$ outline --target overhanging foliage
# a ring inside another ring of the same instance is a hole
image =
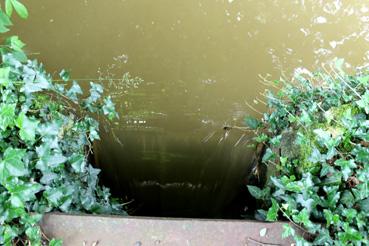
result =
[[[267,146],[262,164],[276,170],[263,189],[253,186],[248,186],[249,192],[256,198],[264,201],[264,209],[258,210],[257,217],[265,220],[272,221],[285,218],[310,235],[310,242],[297,235],[294,229],[286,224],[284,236],[294,236],[298,245],[369,245],[369,90],[369,71],[367,70],[353,76],[345,74],[342,68],[343,60],[337,59],[331,71],[326,70],[312,74],[306,78],[300,75],[294,78],[295,83],[280,81],[284,87],[275,95],[271,93],[267,94],[269,112],[265,113],[260,125],[256,130],[257,135],[256,140]],[[251,127],[258,125],[253,123]]]
[[[0,49],[1,58],[0,71],[0,245],[41,245],[42,239],[42,233],[38,224],[43,214],[52,211],[59,211],[71,213],[83,212],[96,213],[117,213],[124,214],[121,204],[110,198],[110,193],[107,188],[99,186],[98,179],[99,170],[92,167],[89,162],[89,157],[92,152],[92,141],[99,139],[99,124],[96,118],[100,115],[112,120],[118,116],[111,98],[103,95],[103,87],[99,84],[91,82],[89,92],[84,92],[76,81],[71,82],[68,74],[64,69],[60,74],[60,80],[56,82],[44,69],[43,65],[34,60],[29,60],[23,50],[24,44],[16,35],[6,39],[5,43]],[[29,15],[27,9],[18,0],[5,0],[5,13],[0,8],[0,32],[6,32],[11,24],[10,18],[14,8],[20,17],[25,18]],[[48,243],[52,245],[61,245],[61,241],[53,239]]]

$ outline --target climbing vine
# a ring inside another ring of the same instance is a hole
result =
[[[298,74],[290,81],[279,80],[274,82],[282,87],[277,94],[268,91],[266,95],[269,110],[261,120],[247,118],[247,123],[257,134],[255,140],[266,146],[260,165],[266,165],[271,175],[263,188],[248,185],[248,190],[255,198],[263,201],[263,207],[256,212],[256,217],[263,220],[274,221],[281,219],[288,220],[292,223],[285,225],[283,237],[293,236],[298,245],[369,245],[369,82],[369,71],[366,70],[351,76],[345,73],[342,67],[345,62],[341,59],[337,59],[329,70],[325,68],[313,74]],[[302,233],[297,233],[296,228]]]
[[[95,118],[100,115],[110,120],[118,118],[112,98],[103,94],[103,87],[99,84],[90,82],[88,91],[83,91],[77,81],[70,81],[69,73],[64,70],[60,72],[60,79],[54,80],[51,75],[46,72],[42,64],[35,60],[29,59],[23,49],[25,45],[17,36],[7,37],[0,49],[1,60],[0,69],[0,245],[38,245],[45,244],[41,230],[38,224],[44,213],[52,211],[59,211],[71,213],[83,212],[96,213],[124,213],[121,205],[117,200],[111,199],[109,189],[99,186],[98,179],[99,170],[92,167],[89,161],[92,153],[92,142],[99,139],[99,121]],[[0,33],[6,33],[12,24],[10,18],[14,9],[21,18],[27,18],[28,12],[25,6],[17,0],[5,0],[5,11],[0,8]],[[48,243],[53,246],[61,245],[61,241],[54,239]]]

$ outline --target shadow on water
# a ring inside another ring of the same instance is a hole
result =
[[[223,128],[216,132],[210,137],[199,139],[200,131],[205,131],[209,129],[201,129],[195,132],[184,131],[179,135],[153,127],[147,128],[140,126],[123,128],[114,128],[113,131],[116,136],[123,136],[119,139],[120,145],[116,145],[116,141],[112,135],[104,135],[101,143],[97,145],[97,159],[104,159],[103,174],[103,182],[112,188],[112,192],[117,196],[125,196],[133,201],[130,205],[131,213],[135,215],[152,216],[178,217],[219,218],[239,218],[245,211],[246,205],[251,212],[253,202],[246,191],[246,177],[249,172],[247,165],[249,158],[248,150],[245,145],[247,137],[236,146],[234,145],[240,137],[232,133],[224,140]],[[119,156],[127,156],[123,159]],[[244,163],[243,167],[238,163]]]

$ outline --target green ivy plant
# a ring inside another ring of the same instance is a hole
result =
[[[87,212],[91,213],[124,214],[122,206],[117,200],[111,199],[109,189],[99,186],[98,177],[99,170],[92,167],[89,161],[91,158],[93,142],[99,139],[99,122],[95,119],[100,115],[112,120],[118,117],[111,97],[103,95],[103,87],[99,84],[91,82],[89,91],[84,91],[75,80],[71,82],[69,74],[64,69],[60,74],[60,80],[53,80],[50,74],[46,73],[42,64],[34,60],[28,59],[23,50],[25,45],[16,35],[6,39],[5,44],[0,47],[1,60],[0,67],[0,245],[44,245],[42,232],[38,224],[44,213],[52,211],[58,211],[72,213]],[[5,0],[5,13],[0,8],[0,32],[6,32],[11,24],[10,17],[14,9],[20,17],[24,18],[28,16],[27,9],[18,0]],[[61,241],[53,239],[48,244],[53,246],[61,245]]]
[[[295,75],[293,82],[277,81],[282,87],[277,94],[270,92],[266,94],[269,111],[263,115],[262,120],[253,120],[247,119],[246,123],[258,133],[255,138],[260,144],[264,144],[266,149],[263,156],[261,165],[266,165],[273,174],[267,181],[265,187],[248,186],[249,193],[263,202],[263,206],[256,212],[256,217],[263,220],[274,221],[281,219],[285,219],[291,222],[284,227],[283,237],[293,236],[298,245],[369,245],[369,69],[354,75],[347,75],[342,68],[344,61],[337,58],[330,72],[325,68],[309,76]],[[296,227],[303,232],[304,237],[295,231]]]

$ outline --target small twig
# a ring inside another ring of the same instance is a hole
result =
[[[252,132],[256,131],[247,127],[231,126],[227,126],[227,125],[223,127],[223,131],[224,130],[228,131],[233,129],[238,130],[245,132]]]
[[[291,223],[302,231],[307,234],[312,234],[309,232],[304,228],[298,224],[293,221],[290,217],[290,216],[287,215],[285,211],[281,208],[279,209],[283,214]]]
[[[42,229],[40,230],[41,232],[42,237],[48,241],[49,243],[50,241],[50,240],[43,231]]]
[[[20,240],[18,237],[14,243],[13,241],[13,245],[16,245],[14,246],[18,245],[18,244]]]

